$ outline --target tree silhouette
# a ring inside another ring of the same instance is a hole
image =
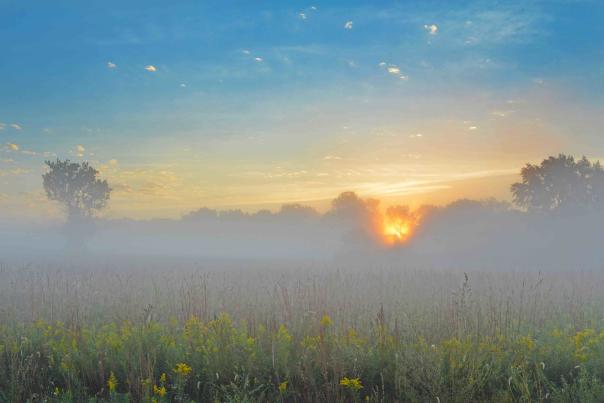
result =
[[[106,180],[97,179],[98,171],[85,162],[75,163],[68,160],[62,161],[58,159],[54,161],[46,161],[49,171],[43,175],[43,185],[48,199],[61,203],[66,210],[67,220],[64,231],[67,241],[67,248],[73,253],[80,253],[86,250],[86,240],[93,234],[95,227],[93,220],[94,213],[104,208],[109,200],[111,190]]]
[[[569,213],[604,209],[604,170],[599,162],[592,163],[585,157],[577,161],[571,156],[560,154],[556,157],[552,156],[542,161],[540,165],[527,164],[521,171],[522,182],[513,184],[511,188],[514,203],[520,207],[532,212],[544,212]]]
[[[55,161],[45,161],[50,170],[43,175],[43,185],[49,200],[57,201],[65,207],[68,219],[80,217],[91,217],[95,212],[105,207],[110,195],[111,190],[106,180],[97,179],[98,171],[89,165],[88,162],[75,163],[68,160],[62,161],[58,159]]]

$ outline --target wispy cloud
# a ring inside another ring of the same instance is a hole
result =
[[[157,68],[153,65],[148,65],[145,67],[145,71],[146,70],[150,72],[156,72],[157,70]]]
[[[113,187],[117,192],[130,194],[137,197],[155,197],[164,199],[175,200],[182,196],[182,192],[187,191],[183,186],[183,179],[174,172],[169,170],[158,170],[137,169],[133,170],[114,170],[108,177]]]
[[[514,112],[515,111],[509,110],[497,110],[491,112],[491,115],[501,118],[504,118],[508,116]]]
[[[301,10],[298,14],[298,18],[301,20],[306,22],[317,10],[317,7],[313,6]]]
[[[396,76],[401,80],[408,80],[408,75],[404,74],[401,73],[401,69],[397,66],[393,64],[388,64],[384,62],[379,62],[379,66],[386,69],[387,73]]]
[[[399,68],[396,66],[389,66],[387,69],[388,73],[397,75],[400,74],[400,68]]]
[[[12,143],[7,143],[7,146],[9,150],[13,151],[17,151],[21,148],[16,144]]]
[[[8,127],[9,127],[15,130],[21,131],[22,130],[22,126],[20,124],[16,123],[7,124],[5,123],[0,122],[0,132]]]
[[[0,177],[9,176],[14,176],[26,174],[30,172],[30,170],[23,168],[17,167],[19,168],[15,168],[7,170],[0,170]]]
[[[348,30],[351,30],[353,27],[353,21],[348,21],[344,24],[344,28]]]
[[[425,31],[426,29],[430,35],[436,35],[438,32],[438,26],[435,24],[425,24],[424,27]]]
[[[108,62],[107,63],[107,68],[110,69],[114,69],[118,66],[116,64],[110,61]]]
[[[85,147],[81,145],[76,145],[75,150],[76,151],[76,155],[81,158],[82,157],[84,156],[85,151]]]
[[[451,37],[466,45],[493,45],[511,43],[527,43],[548,34],[545,24],[550,18],[544,11],[530,3],[511,3],[496,8],[474,7],[454,16],[448,25],[447,33],[451,24]]]

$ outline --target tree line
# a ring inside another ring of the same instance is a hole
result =
[[[585,157],[577,160],[571,155],[560,154],[545,159],[539,164],[527,164],[520,170],[521,181],[511,185],[512,201],[517,207],[530,213],[565,215],[604,210],[604,169],[599,161],[592,162]],[[44,189],[48,199],[59,203],[64,209],[68,225],[82,229],[82,223],[88,222],[108,204],[112,190],[107,181],[99,178],[99,172],[87,162],[75,162],[57,159],[56,161],[46,161],[47,172],[42,175]]]

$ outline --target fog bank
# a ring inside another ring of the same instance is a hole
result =
[[[16,221],[4,221],[0,233],[0,252],[4,260],[33,262],[53,256],[57,258],[74,256],[119,257],[157,257],[191,259],[249,259],[315,261],[334,261],[344,264],[380,264],[421,267],[533,269],[537,270],[560,269],[600,269],[604,260],[604,250],[601,246],[604,212],[590,212],[562,215],[531,213],[512,208],[509,204],[492,200],[483,201],[461,200],[442,207],[424,206],[412,212],[405,206],[393,206],[386,210],[381,208],[379,200],[363,199],[350,191],[333,200],[331,209],[323,214],[303,205],[284,205],[278,212],[262,211],[250,214],[237,210],[220,211],[203,208],[185,215],[181,219],[127,220],[96,220],[75,229],[82,247],[74,253],[69,241],[74,229],[61,224],[41,225],[21,225]],[[391,240],[385,232],[386,222],[391,219],[394,214],[409,227],[405,238]]]

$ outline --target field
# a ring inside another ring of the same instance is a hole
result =
[[[252,402],[259,401],[292,402],[312,401],[331,402],[461,402],[482,401],[505,402],[598,402],[604,394],[603,272],[538,272],[437,270],[429,268],[378,267],[312,263],[203,261],[198,263],[169,260],[87,262],[83,260],[32,265],[4,264],[0,269],[0,400],[13,402],[150,401]]]

